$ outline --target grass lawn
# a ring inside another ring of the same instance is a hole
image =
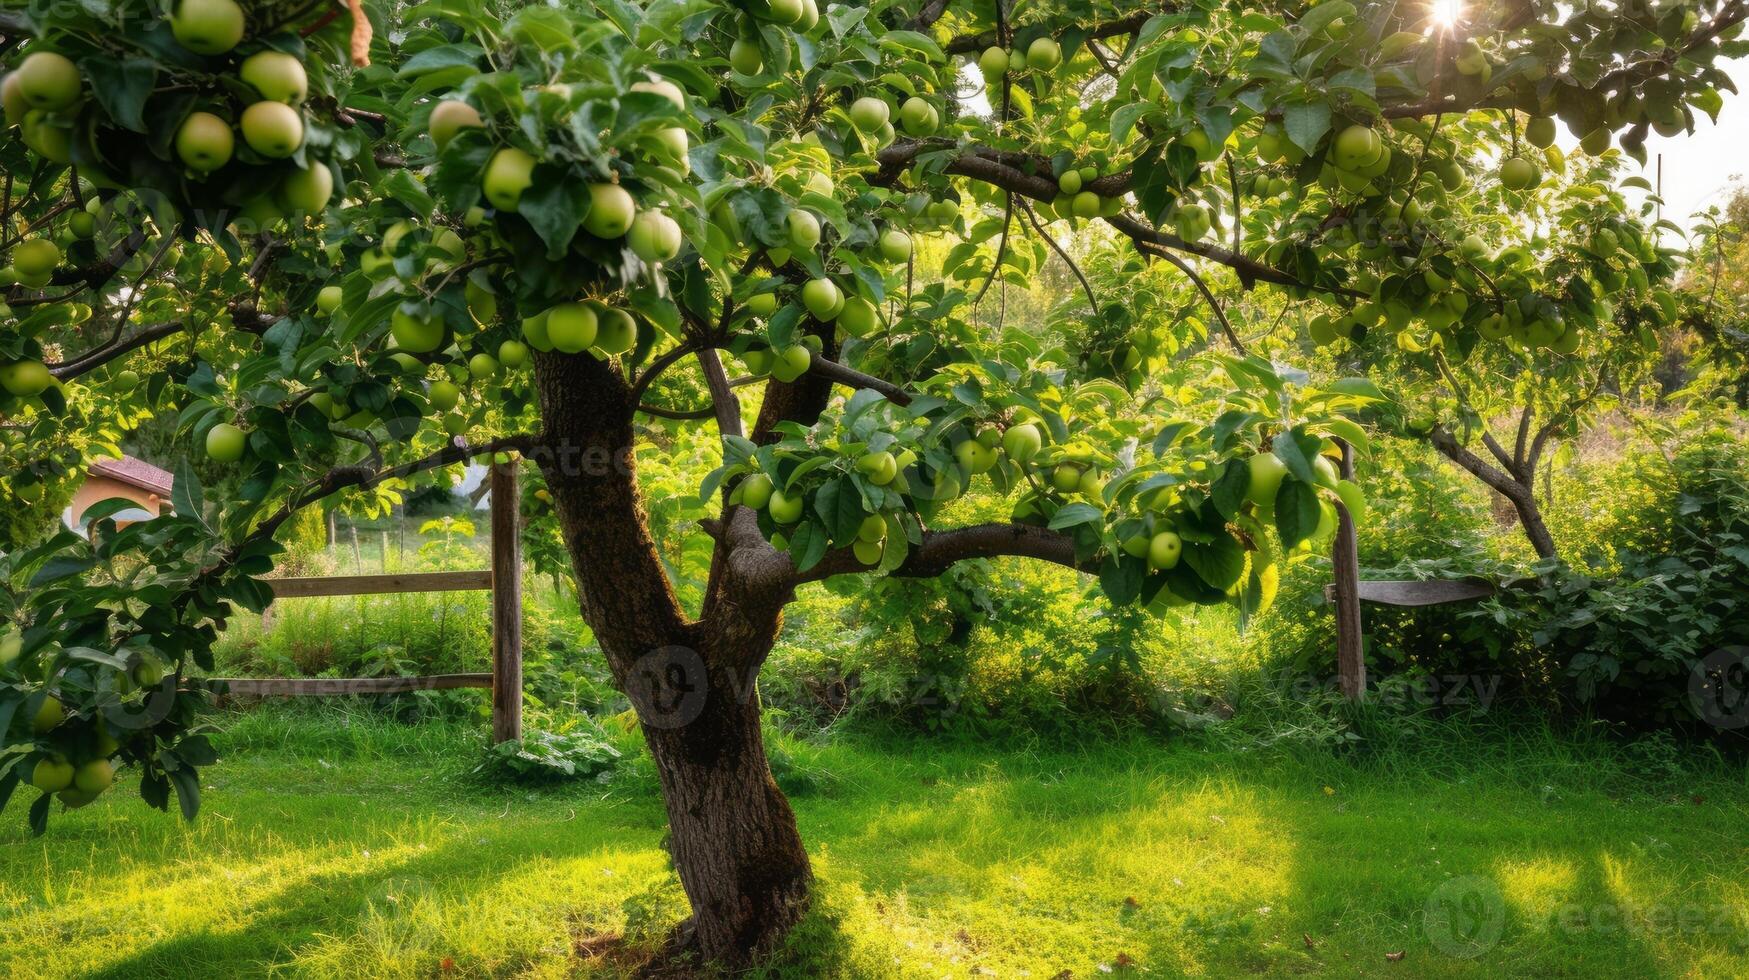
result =
[[[1749,788],[1739,767],[1646,778],[1605,749],[1502,734],[1484,742],[1337,755],[1324,750],[1232,749],[1194,741],[1000,745],[842,736],[824,746],[788,742],[795,804],[821,880],[817,910],[768,970],[778,976],[1029,977],[1304,975],[1427,977],[1749,976]],[[17,801],[0,827],[0,977],[208,977],[263,974],[333,976],[618,976],[629,959],[614,935],[646,949],[684,910],[661,847],[664,818],[645,762],[614,782],[539,790],[487,788],[469,778],[473,728],[388,724],[356,711],[328,709],[234,715],[200,820],[192,827],[144,807],[129,787],[82,811],[56,814],[47,837],[30,839]]]

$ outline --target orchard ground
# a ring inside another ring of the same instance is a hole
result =
[[[965,977],[1320,975],[1426,977],[1569,976],[1740,976],[1749,974],[1749,887],[1743,876],[1749,792],[1742,770],[1713,763],[1650,764],[1657,756],[1527,728],[1478,732],[1443,724],[1436,737],[1344,750],[1225,745],[1201,736],[991,744],[840,735],[823,744],[776,738],[789,762],[781,767],[821,882],[814,912],[762,972],[770,976]],[[207,773],[208,799],[197,824],[167,820],[127,794],[57,819],[55,833],[33,841],[22,826],[0,828],[0,974],[11,977],[326,976],[622,976],[636,968],[686,906],[662,849],[665,821],[649,760],[628,736],[629,765],[609,780],[540,791],[487,785],[471,774],[480,746],[477,726],[399,724],[345,703],[264,708],[224,717],[223,761]]]

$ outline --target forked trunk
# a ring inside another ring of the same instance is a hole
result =
[[[695,913],[676,935],[677,943],[708,961],[731,967],[746,965],[781,939],[806,909],[812,874],[792,811],[772,778],[764,749],[754,677],[776,638],[778,609],[725,603],[726,613],[693,623],[684,614],[653,547],[636,481],[630,406],[624,379],[593,358],[538,355],[536,364],[545,433],[542,467],[578,582],[582,609],[618,684],[635,705],[657,770],[670,824],[672,860]]]

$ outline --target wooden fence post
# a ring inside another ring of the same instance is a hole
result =
[[[494,744],[522,737],[522,571],[517,463],[514,458],[508,463],[493,462],[491,467],[492,581],[492,642],[493,652],[492,723]]]
[[[1338,679],[1342,694],[1351,702],[1360,702],[1364,697],[1366,682],[1359,590],[1359,567],[1356,529],[1352,518],[1344,506],[1337,503],[1338,524],[1333,553],[1334,593],[1338,640],[1337,651]],[[1352,447],[1344,440],[1337,439],[1341,454],[1341,478],[1352,480],[1354,472]]]

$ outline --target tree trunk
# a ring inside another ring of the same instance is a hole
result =
[[[1489,463],[1462,445],[1450,431],[1440,426],[1435,426],[1428,435],[1429,441],[1438,451],[1460,467],[1478,478],[1510,502],[1520,521],[1521,527],[1538,556],[1545,559],[1557,557],[1556,547],[1535,499],[1534,488],[1534,467],[1523,479]]]
[[[777,943],[807,907],[812,874],[792,811],[771,776],[763,745],[755,678],[777,635],[782,601],[736,601],[726,581],[715,582],[702,621],[688,621],[654,549],[636,480],[629,385],[613,368],[592,358],[536,354],[537,381],[545,430],[540,463],[572,561],[585,620],[591,627],[620,689],[632,700],[657,769],[670,825],[673,863],[693,908],[693,917],[678,930],[671,945],[728,967],[744,966]]]
[[[669,820],[671,854],[694,913],[675,938],[711,961],[741,967],[774,947],[807,910],[812,872],[791,808],[772,778],[763,745],[759,702],[751,680],[719,668],[700,670],[698,661],[681,653],[651,665],[658,668],[630,681],[637,699],[647,703],[641,710],[645,735],[660,777]]]

